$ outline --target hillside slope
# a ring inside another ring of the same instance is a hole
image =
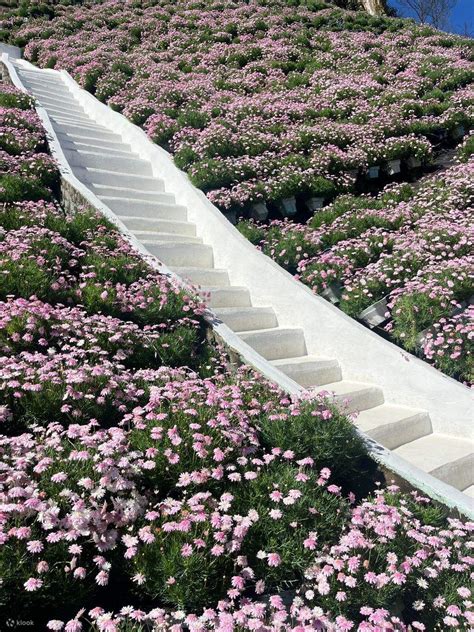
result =
[[[294,401],[247,368],[236,369],[206,338],[201,302],[152,269],[104,218],[83,208],[67,214],[58,202],[58,171],[48,152],[46,136],[30,99],[9,86],[0,85],[0,273],[0,472],[0,628],[20,615],[36,627],[67,631],[246,630],[297,632],[320,629],[344,631],[471,629],[474,621],[469,580],[473,561],[468,552],[474,524],[448,517],[445,510],[416,493],[403,495],[395,486],[379,487],[380,474],[348,418],[322,398]],[[290,240],[308,230],[337,245],[341,232],[348,239],[372,218],[399,238],[400,224],[427,220],[418,228],[429,241],[430,182],[416,194],[391,185],[377,197],[360,196],[361,192],[375,193],[394,176],[382,172],[390,160],[418,158],[420,176],[438,146],[457,144],[470,125],[472,62],[469,42],[396,21],[336,10],[315,2],[162,2],[110,0],[54,9],[54,20],[15,18],[14,38],[38,64],[70,69],[91,91],[144,126],[153,138],[170,148],[194,179],[214,176],[213,186],[201,184],[223,209],[246,213],[265,199],[272,214],[282,213],[282,200],[294,197],[300,220],[310,198],[323,191],[325,204],[341,192],[353,192],[311,217],[309,227],[285,221]],[[445,212],[441,244],[463,249],[470,199],[467,162],[459,179],[454,169],[440,186],[439,205]],[[367,181],[367,167],[380,166],[380,177]],[[283,248],[268,253],[285,263]],[[108,143],[122,141],[112,132]]]
[[[444,620],[467,629],[471,618],[468,587],[468,537],[474,525],[447,518],[445,511],[417,495],[398,494],[393,486],[361,499],[381,478],[349,420],[321,398],[293,401],[246,367],[234,370],[227,359],[203,340],[202,304],[148,265],[115,228],[98,213],[79,207],[68,213],[57,203],[58,171],[47,151],[45,132],[28,96],[0,83],[0,115],[2,119],[0,178],[0,418],[1,424],[0,627],[21,616],[37,629],[62,630],[171,630],[285,630],[318,629],[335,620],[337,630],[357,629],[374,632],[382,622],[403,631],[413,622],[418,630],[433,629]],[[410,606],[418,597],[434,601],[423,613]],[[290,587],[288,608],[280,597]],[[422,560],[415,564],[420,544],[424,543]],[[407,604],[402,613],[391,603]],[[426,574],[439,567],[435,580]],[[365,590],[349,590],[361,584]]]
[[[448,178],[461,197],[430,194],[444,185],[432,180],[415,196],[416,187],[390,191],[393,184],[416,181],[466,138],[474,119],[474,49],[472,40],[446,34],[408,21],[337,9],[318,1],[172,2],[171,1],[87,2],[75,8],[55,5],[53,20],[14,18],[7,23],[14,31],[13,41],[25,45],[25,56],[41,66],[65,69],[100,99],[144,127],[152,139],[173,153],[177,165],[187,171],[193,183],[230,217],[251,217],[261,220],[290,216],[299,222],[308,221],[307,229],[291,222],[282,228],[272,225],[257,234],[270,236],[265,251],[294,273],[298,271],[316,292],[325,289],[330,281],[351,289],[340,305],[355,318],[384,297],[390,305],[381,333],[457,378],[471,382],[472,366],[458,360],[471,343],[472,311],[469,306],[473,279],[454,279],[453,258],[470,267],[472,193],[463,183],[472,176],[471,162],[462,168],[452,167]],[[414,258],[410,253],[421,234],[437,240],[441,246],[431,253],[429,245]],[[427,211],[431,226],[413,232],[412,226]],[[358,256],[339,258],[344,248],[357,248]],[[291,256],[286,247],[290,241],[302,249]],[[472,150],[472,141],[465,141],[465,161]],[[448,290],[454,282],[461,287],[457,293]],[[373,246],[382,230],[382,246]],[[354,300],[353,282],[361,290]],[[322,214],[319,207],[335,203]],[[363,237],[356,245],[345,240]],[[428,290],[438,294],[430,299],[425,295]]]
[[[254,202],[267,201],[277,209],[283,200],[297,195],[297,209],[302,212],[306,199],[321,196],[328,200],[340,192],[378,187],[366,174],[370,166],[386,167],[389,160],[429,162],[433,145],[472,123],[472,94],[468,86],[474,78],[472,41],[414,25],[411,21],[369,17],[366,13],[339,10],[318,1],[213,2],[121,2],[109,0],[73,8],[58,7],[59,16],[52,20],[29,20],[20,26],[14,41],[25,45],[25,57],[43,66],[66,69],[96,96],[144,127],[153,140],[171,150],[177,162],[220,208],[246,213]]]

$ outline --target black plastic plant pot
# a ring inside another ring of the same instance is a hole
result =
[[[369,167],[368,168],[367,173],[367,177],[370,179],[376,179],[380,177],[380,166],[378,165],[374,165]]]
[[[365,309],[359,314],[358,318],[371,328],[375,327],[380,325],[389,319],[390,315],[388,312],[388,297],[384,297],[371,305]]]
[[[343,291],[343,284],[336,282],[331,282],[327,288],[320,292],[320,296],[326,300],[334,304],[338,304],[341,299]]]
[[[324,205],[325,199],[324,197],[320,196],[312,196],[305,201],[305,203],[308,209],[312,212],[317,212],[317,211],[322,209]]]
[[[400,173],[401,169],[401,160],[399,159],[392,159],[394,160],[389,160],[386,167],[387,174],[390,176],[395,175]]]
[[[280,212],[283,217],[291,217],[297,214],[296,198],[294,196],[290,197],[281,199],[278,205]]]

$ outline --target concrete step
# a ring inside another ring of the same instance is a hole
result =
[[[48,103],[44,106],[50,115],[53,114],[68,116],[82,116],[90,118],[85,112],[85,111],[78,103],[74,101],[70,102],[66,101],[59,101],[52,103]],[[42,97],[37,100],[42,101]]]
[[[289,359],[281,359],[272,361],[272,364],[296,382],[305,388],[322,385],[333,382],[336,382],[342,379],[341,369],[337,360],[306,355],[305,356]]]
[[[40,69],[28,67],[24,67],[21,61],[12,61],[13,65],[17,68],[17,70],[22,76],[33,77],[39,77],[47,79],[50,77],[56,79],[57,79],[56,75],[52,72],[47,69]]]
[[[73,171],[78,173],[79,179],[87,185],[93,184],[94,185],[119,186],[121,184],[125,187],[130,186],[134,188],[140,187],[149,191],[156,192],[162,190],[162,181],[151,176],[146,176],[134,175],[127,173],[112,171],[104,168],[84,167],[76,166]],[[150,213],[142,213],[141,216],[148,216]]]
[[[432,428],[430,418],[427,412],[400,406],[385,404],[375,408],[360,412],[355,421],[356,425],[363,431],[372,438],[388,449],[394,449],[406,443],[411,442],[432,432]]]
[[[64,115],[50,114],[48,113],[52,124],[55,130],[63,131],[64,128],[68,128],[70,126],[75,126],[84,133],[100,134],[108,131],[105,128],[95,123],[93,119],[88,118],[72,117]]]
[[[107,140],[100,138],[87,138],[81,137],[75,138],[66,135],[61,141],[61,145],[69,149],[83,149],[94,148],[93,151],[100,148],[100,149],[109,151],[133,153],[130,145],[127,144],[120,140]],[[117,139],[121,138],[117,136]]]
[[[138,157],[137,154],[133,154],[130,147],[124,144],[122,145],[116,144],[116,147],[109,144],[106,145],[97,141],[94,143],[90,141],[88,142],[82,142],[69,140],[62,143],[63,149],[70,151],[78,150],[87,151],[91,151],[95,152],[100,151],[105,151],[109,154],[114,156],[131,157]]]
[[[443,434],[433,433],[401,446],[394,450],[394,453],[427,472],[460,490],[464,490],[474,484],[474,455],[473,450],[474,446],[472,441],[458,438]]]
[[[91,118],[88,122],[77,121],[73,121],[64,119],[62,120],[57,118],[51,117],[51,121],[54,127],[59,129],[61,131],[75,131],[81,133],[87,134],[92,133],[105,134],[109,131],[105,127],[93,122]]]
[[[213,264],[213,252],[211,247],[203,244],[183,243],[178,243],[170,244],[149,242],[142,239],[142,244],[146,247],[148,251],[168,266],[185,267],[212,268]]]
[[[34,94],[41,93],[46,96],[53,96],[58,98],[66,96],[68,98],[73,98],[72,94],[64,84],[60,83],[47,82],[41,81],[34,79],[25,79],[25,84],[28,90]]]
[[[175,266],[170,266],[177,275],[195,285],[199,286],[228,287],[230,284],[229,278],[227,270],[212,268],[200,268],[189,266]]]
[[[24,71],[20,71],[20,75],[24,77],[25,81],[32,85],[39,86],[45,86],[49,87],[53,89],[62,90],[67,90],[69,89],[62,77],[56,72],[56,74],[53,73],[48,75],[44,74],[39,75],[25,75]]]
[[[25,85],[31,93],[35,94],[37,93],[41,93],[45,95],[49,95],[59,97],[67,96],[69,98],[73,98],[72,93],[62,84],[55,83],[49,82],[39,81],[35,79],[25,79]]]
[[[35,92],[34,96],[41,105],[43,107],[47,110],[51,107],[51,108],[60,107],[73,111],[78,104],[74,99],[66,97],[58,97],[48,96]]]
[[[65,122],[52,120],[54,128],[60,132],[65,133],[71,133],[82,134],[86,136],[91,135],[89,134],[116,136],[116,135],[110,132],[105,128],[96,124],[82,124],[70,122]]]
[[[239,336],[250,346],[262,356],[268,360],[275,360],[283,358],[291,358],[305,355],[307,353],[305,340],[303,330],[298,328],[283,328],[279,327],[265,330],[252,330],[244,332],[239,332]]]
[[[344,412],[349,413],[366,410],[380,406],[384,403],[383,391],[375,385],[342,380],[341,381],[325,384],[323,388],[318,388],[318,393],[323,394],[328,394]]]
[[[143,209],[132,207],[126,207],[122,209],[112,208],[111,204],[107,202],[107,206],[113,210],[120,218],[133,216],[140,217],[148,215],[150,219],[186,222],[187,218],[187,211],[186,207],[182,206],[156,203],[152,209]]]
[[[107,128],[102,125],[95,120],[85,115],[81,116],[80,114],[50,114],[49,118],[56,125],[76,125],[84,129],[88,128],[92,128],[101,130],[105,132],[107,131]]]
[[[62,145],[64,140],[77,140],[81,142],[90,141],[94,142],[119,144],[123,143],[121,136],[112,132],[103,131],[101,132],[82,132],[78,131],[64,132],[57,130],[56,133]]]
[[[227,287],[203,287],[199,294],[207,297],[206,302],[211,308],[234,307],[250,307],[251,305],[250,294],[248,288],[237,286],[231,286]]]
[[[77,105],[80,108],[79,102],[73,97],[71,93],[67,93],[67,92],[57,95],[54,94],[48,90],[39,90],[35,89],[30,91],[39,101],[43,102],[48,105],[71,108]]]
[[[48,112],[49,117],[53,122],[66,123],[73,123],[83,125],[91,125],[95,124],[93,119],[85,115],[81,116],[80,114],[71,115],[69,114]]]
[[[76,102],[71,92],[66,88],[35,82],[29,82],[27,87],[34,96],[38,98],[48,98],[64,102]]]
[[[53,115],[57,115],[67,117],[72,116],[76,117],[77,116],[88,118],[84,110],[75,103],[68,104],[64,102],[59,105],[59,102],[54,104],[50,103],[44,103],[43,99],[37,99],[43,106],[47,111],[49,116]]]
[[[151,245],[151,244],[174,243],[191,243],[202,244],[203,242],[202,238],[197,236],[173,233],[167,233],[159,231],[148,231],[132,230],[131,232],[144,244]]]
[[[149,216],[149,212],[158,206],[162,207],[166,207],[170,210],[174,210],[177,206],[174,201],[174,197],[169,194],[162,193],[160,197],[162,197],[162,200],[144,200],[132,198],[110,196],[106,195],[98,195],[99,198],[111,208],[115,210],[120,211],[131,208],[135,211],[143,211],[143,217]]]
[[[67,86],[64,83],[60,78],[54,76],[46,77],[44,75],[34,74],[27,74],[23,71],[20,71],[20,76],[24,82],[29,84],[29,86],[36,87],[46,87],[51,89],[62,90],[68,90]]]
[[[187,219],[187,207],[169,203],[136,201],[130,201],[120,198],[112,198],[108,196],[98,196],[108,207],[118,214],[124,214],[128,216],[134,216],[147,218],[168,219],[172,220],[174,219],[182,221]]]
[[[163,196],[166,195],[169,201],[175,201],[175,196],[171,193],[165,193],[165,188],[163,180],[156,179],[157,185],[157,191],[146,191],[139,189],[132,189],[124,187],[114,186],[110,186],[99,184],[93,184],[91,186],[97,194],[111,197],[122,198],[131,198],[143,201],[163,201]]]
[[[165,233],[184,236],[196,236],[196,228],[195,224],[187,222],[142,217],[126,216],[119,216],[122,221],[132,232],[137,231],[145,231],[152,230],[161,233]]]
[[[65,150],[65,154],[71,166],[80,166],[100,168],[105,168],[109,171],[116,172],[124,172],[133,175],[144,175],[153,176],[151,164],[147,161],[133,157],[121,157],[108,154],[106,150],[99,152],[95,152],[82,150],[76,151]]]
[[[266,330],[278,326],[277,317],[272,307],[251,307],[230,307],[216,308],[214,311],[217,317],[235,332],[264,329]]]

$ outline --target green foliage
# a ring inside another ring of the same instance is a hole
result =
[[[118,60],[113,63],[111,67],[111,71],[114,72],[119,72],[128,77],[132,77],[134,73],[133,69],[127,62]]]
[[[45,65],[46,68],[55,68],[57,61],[57,57],[55,56],[50,56],[48,60]]]
[[[190,127],[198,129],[203,129],[208,123],[209,119],[208,115],[198,110],[193,109],[189,109],[179,114],[177,121],[180,126],[185,127]]]
[[[137,256],[117,253],[112,256],[105,256],[96,252],[92,248],[81,261],[83,269],[93,270],[95,275],[94,280],[95,283],[104,283],[109,282],[113,284],[122,283],[127,285],[139,280],[149,272],[149,268],[145,262]]]
[[[89,70],[85,75],[83,81],[83,85],[84,89],[95,95],[97,83],[102,74],[103,70],[96,68],[97,69]]]
[[[29,95],[25,94],[11,94],[3,92],[0,92],[0,107],[9,108],[17,108],[27,110],[32,108],[33,100]]]
[[[47,300],[57,300],[64,298],[66,290],[56,283],[58,274],[53,268],[58,265],[66,272],[70,263],[70,253],[60,245],[51,243],[47,237],[41,237],[34,242],[30,250],[14,259],[4,257],[0,263],[0,272],[2,280],[0,287],[0,300],[4,300],[10,295],[27,299],[33,295],[40,299]]]
[[[296,273],[298,261],[305,257],[309,258],[315,256],[320,250],[320,244],[309,239],[307,233],[303,232],[287,230],[278,225],[269,227],[266,233],[266,238],[262,248],[263,252],[271,257],[281,266],[293,274]]]
[[[236,225],[236,227],[243,236],[254,245],[259,245],[264,239],[266,235],[266,229],[262,227],[257,224],[252,220],[240,220]]]
[[[117,296],[117,288],[109,287],[104,295],[104,286],[92,279],[87,281],[81,289],[80,302],[89,313],[95,313],[100,312],[107,315],[132,321],[141,326],[165,323],[183,315],[183,308],[186,304],[183,293],[178,292],[169,294],[164,304],[162,304],[162,289],[156,286],[147,292],[147,305],[136,306],[132,313],[122,308]]]
[[[447,300],[442,295],[438,295],[436,291],[419,290],[404,294],[397,299],[395,307],[392,311],[393,326],[392,333],[395,339],[401,342],[407,350],[414,351],[417,347],[419,334],[434,323],[446,316],[446,306]],[[441,285],[450,287],[453,302],[460,302],[469,300],[472,293],[472,282],[468,275],[462,274],[454,277],[451,270],[443,274],[436,275],[438,281]]]
[[[304,547],[303,542],[311,531],[318,532],[318,543],[322,546],[335,542],[347,519],[348,509],[346,502],[336,495],[330,494],[318,482],[318,474],[310,470],[304,473],[308,478],[305,482],[298,481],[298,468],[293,464],[276,463],[269,466],[255,479],[235,491],[234,508],[242,515],[246,515],[251,508],[256,510],[260,518],[251,531],[249,540],[246,545],[246,553],[251,562],[251,566],[265,581],[270,590],[277,591],[298,586],[303,578],[304,573],[314,558],[314,551]],[[285,497],[292,490],[297,490],[301,495],[294,504],[286,506],[282,517],[277,520],[271,517],[270,511],[278,508],[278,504],[271,501],[269,497],[274,490],[280,491]],[[256,556],[259,550],[280,552],[281,564],[277,567],[269,567],[266,560],[261,560]]]
[[[284,420],[263,420],[261,430],[264,443],[268,446],[278,445],[284,450],[292,450],[298,459],[309,457],[313,459],[316,469],[329,468],[332,474],[331,480],[342,487],[345,492],[353,491],[363,496],[372,488],[377,474],[377,466],[368,455],[366,445],[352,422],[334,406],[330,407],[331,417],[327,417],[325,405],[319,409],[310,404],[303,404],[298,415]]]
[[[0,288],[0,300],[6,300],[7,296],[12,295],[26,299],[34,295],[43,300],[52,300],[60,298],[63,294],[52,290],[51,287],[56,280],[55,275],[42,266],[26,258],[21,258],[16,261],[5,261],[0,264],[0,270],[2,281]]]
[[[188,147],[184,147],[174,154],[174,161],[177,167],[183,170],[188,169],[192,164],[198,160],[198,156],[196,152],[192,148]]]
[[[257,477],[243,485],[229,485],[228,490],[233,497],[232,505],[235,513],[244,516],[251,510],[256,510],[259,518],[244,538],[243,547],[249,566],[256,571],[255,579],[263,578],[269,591],[277,591],[296,586],[302,580],[305,569],[314,557],[314,552],[304,547],[303,542],[310,531],[317,531],[319,543],[335,543],[347,517],[347,504],[339,498],[329,493],[317,483],[317,476],[311,473],[305,482],[298,481],[297,476],[300,470],[292,465],[277,463],[265,467]],[[216,542],[209,538],[210,523],[206,520],[192,525],[192,535],[205,543],[202,548],[195,548],[190,556],[182,556],[182,545],[189,541],[189,534],[177,532],[163,533],[160,528],[156,528],[156,539],[153,544],[141,548],[135,560],[135,570],[146,575],[146,583],[139,588],[155,599],[160,598],[166,603],[188,610],[200,610],[212,601],[224,597],[226,581],[234,569],[228,551],[218,557],[211,554],[210,549]],[[291,506],[286,506],[281,519],[273,519],[269,512],[279,506],[270,499],[270,493],[277,489],[285,495],[289,492],[301,494]],[[274,568],[256,555],[261,551],[276,551],[280,552],[281,564]]]
[[[134,561],[135,570],[144,574],[147,579],[144,585],[140,587],[140,592],[164,603],[191,610],[206,607],[212,594],[213,599],[223,596],[223,592],[226,581],[231,573],[233,565],[230,555],[215,557],[209,554],[209,543],[207,534],[211,531],[209,520],[193,524],[193,535],[197,538],[204,540],[208,546],[201,549],[195,549],[190,557],[183,557],[181,549],[184,544],[189,541],[189,534],[176,532],[168,533],[158,532],[154,543],[142,548]],[[176,581],[168,580],[172,578]]]
[[[95,233],[100,228],[101,231],[113,232],[117,229],[113,223],[103,216],[99,216],[97,212],[85,209],[81,209],[71,215],[67,215],[66,220],[57,230],[61,235],[76,246],[80,246],[86,235]]]
[[[25,226],[35,226],[40,225],[43,227],[66,236],[63,231],[67,219],[59,214],[48,213],[40,221],[33,214],[25,213],[25,211],[14,203],[9,203],[0,207],[0,225],[5,231],[13,230],[17,230]]]
[[[468,162],[469,158],[474,154],[474,135],[470,135],[458,149],[457,154],[458,157],[461,162]]]
[[[190,174],[190,178],[192,182],[196,187],[206,191],[216,188],[231,185],[235,180],[234,175],[229,167],[220,160],[214,160],[210,159],[193,165],[192,170]]]
[[[335,184],[326,178],[319,176],[317,176],[309,183],[308,192],[311,196],[327,198],[331,197],[335,194],[336,190]]]
[[[309,223],[310,227],[314,229],[318,229],[325,224],[329,225],[338,217],[348,212],[353,212],[361,209],[372,208],[377,208],[377,204],[375,200],[363,197],[358,197],[351,195],[343,195],[337,197],[331,205],[318,211],[318,212],[314,214]]]
[[[87,600],[94,588],[92,581],[80,582],[65,582],[63,573],[59,569],[63,568],[70,562],[71,556],[68,550],[68,545],[65,541],[64,544],[49,548],[40,558],[45,561],[53,571],[48,573],[45,577],[44,590],[37,592],[26,592],[22,597],[22,613],[35,614],[46,611],[58,613],[63,606],[60,604],[66,604],[77,611]],[[0,594],[0,620],[4,621],[19,615],[18,607],[13,607],[8,597],[22,590],[24,581],[34,573],[33,556],[25,551],[24,543],[19,540],[15,543],[11,542],[3,547],[0,556],[0,573],[2,577],[2,590]],[[41,534],[41,530],[32,524],[32,539]]]
[[[123,372],[123,365],[109,365],[106,371],[93,370],[103,364],[103,358],[81,366],[81,379],[74,382],[74,393],[71,397],[70,387],[62,376],[68,368],[67,363],[62,359],[62,367],[56,366],[50,368],[47,377],[39,378],[41,359],[38,364],[32,362],[30,380],[36,381],[40,388],[22,389],[21,397],[17,397],[13,388],[4,388],[2,401],[13,414],[4,424],[3,431],[7,436],[21,434],[33,425],[47,425],[52,419],[66,426],[73,423],[88,423],[95,418],[101,427],[107,428],[116,425],[123,419],[124,411],[133,407],[145,405],[149,399],[150,389],[150,382],[135,375],[132,383],[129,376]],[[129,388],[135,387],[133,395],[129,395]]]

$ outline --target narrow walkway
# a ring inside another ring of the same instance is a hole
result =
[[[149,251],[179,275],[197,285],[210,295],[210,306],[217,316],[263,357],[303,387],[330,393],[351,412],[359,411],[356,422],[359,427],[375,440],[424,471],[474,497],[473,442],[446,434],[434,433],[428,412],[386,403],[381,389],[375,385],[344,380],[338,359],[308,355],[304,329],[279,326],[278,316],[273,307],[255,307],[248,288],[232,285],[232,270],[214,268],[213,249],[205,243],[205,235],[200,235],[196,225],[188,221],[187,207],[176,205],[173,195],[166,192],[165,182],[153,176],[151,163],[140,158],[120,136],[87,115],[68,89],[60,74],[28,69],[15,62],[19,77],[29,91],[47,111],[67,159],[76,177],[113,211]]]

